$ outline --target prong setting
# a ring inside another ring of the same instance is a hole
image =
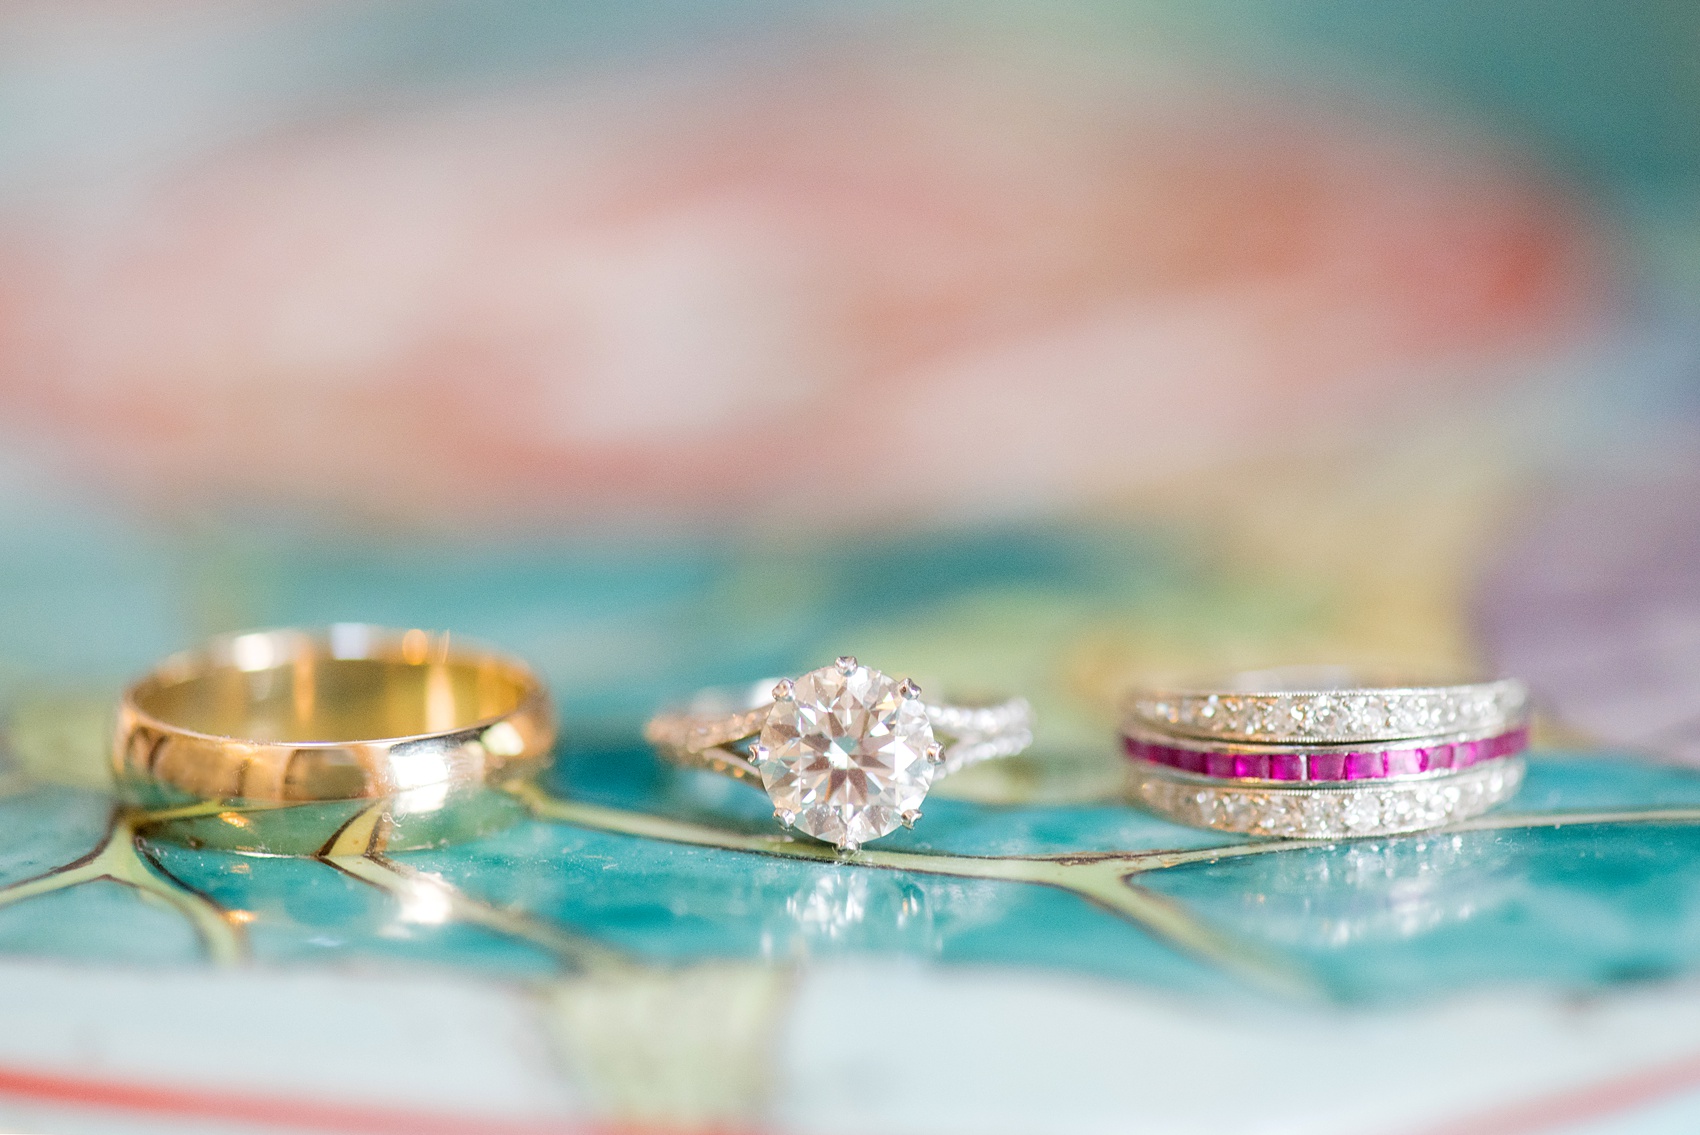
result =
[[[849,855],[900,826],[909,812],[917,812],[937,770],[933,764],[916,758],[936,745],[929,713],[914,683],[892,678],[849,657],[796,677],[787,691],[791,696],[759,710],[763,721],[759,735],[749,738],[747,752],[766,789],[777,819]]]
[[[796,817],[795,813],[776,808],[774,811],[774,815],[784,828],[788,829],[792,828],[795,823]]]
[[[905,678],[898,688],[899,695],[908,700],[914,700],[919,698],[922,692],[921,687],[910,678]]]
[[[943,763],[944,759],[944,748],[942,744],[935,742],[926,749],[925,755],[927,760],[931,763],[935,765]]]
[[[794,683],[791,678],[783,678],[776,683],[771,692],[774,701],[786,701],[793,699]]]
[[[912,829],[917,821],[922,818],[922,812],[916,808],[902,813],[902,823],[905,828]]]

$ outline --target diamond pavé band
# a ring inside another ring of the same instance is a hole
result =
[[[1527,734],[1527,688],[1512,679],[1442,685],[1355,685],[1349,672],[1336,668],[1291,668],[1241,674],[1212,689],[1137,692],[1129,700],[1122,730],[1134,798],[1161,815],[1187,824],[1247,834],[1293,838],[1332,838],[1420,831],[1478,814],[1512,795],[1522,781]]]
[[[1522,783],[1526,764],[1520,756],[1491,761],[1462,772],[1436,777],[1329,788],[1255,786],[1188,774],[1172,769],[1140,763],[1132,774],[1132,798],[1163,817],[1193,826],[1266,837],[1301,839],[1329,839],[1386,835],[1421,831],[1475,817],[1511,797]]]
[[[1389,741],[1443,734],[1487,731],[1526,713],[1527,689],[1515,679],[1445,685],[1307,689],[1298,683],[1340,675],[1339,671],[1303,668],[1242,675],[1232,688],[1140,692],[1127,703],[1127,720],[1178,735],[1237,742],[1334,744],[1370,741]],[[1255,689],[1260,678],[1273,688]]]

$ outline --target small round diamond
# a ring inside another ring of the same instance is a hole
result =
[[[789,700],[775,702],[761,731],[759,772],[777,811],[793,814],[796,828],[819,839],[849,848],[886,835],[902,824],[904,813],[919,810],[937,768],[926,756],[935,741],[924,704],[905,695],[899,683],[876,670],[860,665],[837,665],[812,671],[794,682]]]
[[[1381,801],[1372,793],[1364,792],[1353,796],[1345,803],[1343,819],[1346,827],[1353,832],[1367,832],[1377,829],[1382,821]]]

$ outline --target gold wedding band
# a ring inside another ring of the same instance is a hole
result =
[[[434,846],[501,827],[512,818],[513,797],[489,789],[538,767],[553,747],[557,727],[547,690],[526,665],[501,653],[426,632],[341,623],[318,631],[274,630],[222,637],[166,660],[123,693],[112,763],[120,791],[149,835],[195,846],[287,854],[322,854]]]

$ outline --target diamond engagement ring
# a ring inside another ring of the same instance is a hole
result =
[[[833,664],[792,679],[770,680],[737,690],[705,691],[683,709],[657,714],[645,727],[645,737],[667,759],[688,767],[707,769],[764,787],[782,824],[848,852],[921,818],[922,801],[936,779],[986,759],[1015,755],[1032,741],[1032,710],[1023,698],[982,706],[941,705],[923,701],[921,688],[910,679],[897,680],[843,656]]]
[[[1520,755],[1528,744],[1526,687],[1512,679],[1444,685],[1357,685],[1349,674],[1334,668],[1292,668],[1243,674],[1218,689],[1140,691],[1128,701],[1121,735],[1132,766],[1133,796],[1158,814],[1192,825],[1263,836],[1315,839],[1421,831],[1480,814],[1515,794],[1526,768]]]

